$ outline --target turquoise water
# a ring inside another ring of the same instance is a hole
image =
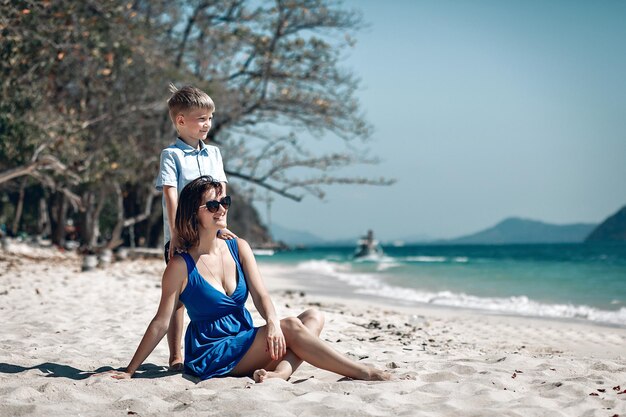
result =
[[[626,325],[626,244],[569,244],[545,245],[463,245],[421,245],[383,248],[385,256],[375,261],[354,261],[351,257],[354,247],[328,247],[278,253],[270,257],[259,257],[260,262],[287,264],[301,271],[333,278],[351,286],[358,293],[380,296],[403,303],[421,303],[477,309],[510,314],[549,317],[574,318],[621,325]]]

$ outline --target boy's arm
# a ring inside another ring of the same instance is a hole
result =
[[[165,227],[169,228],[170,234],[170,243],[169,258],[173,255],[177,240],[174,235],[175,229],[175,216],[178,200],[178,196],[176,187],[178,175],[178,171],[175,152],[171,148],[166,148],[161,152],[160,159],[160,166],[155,185],[156,189],[163,192],[165,204],[165,211],[168,217],[168,223]]]
[[[170,230],[170,236],[169,259],[172,259],[177,243],[177,238],[175,226],[175,219],[177,207],[178,199],[178,193],[176,187],[164,185],[163,188],[163,192],[168,219],[168,226]]]

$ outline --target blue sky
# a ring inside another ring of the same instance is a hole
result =
[[[381,239],[396,239],[424,235],[436,238],[454,237],[480,230],[512,215],[554,223],[599,222],[626,203],[626,1],[539,1],[388,1],[351,0],[344,3],[346,7],[361,10],[370,27],[358,33],[356,46],[346,56],[345,65],[361,78],[360,101],[375,130],[368,148],[383,160],[378,166],[352,167],[343,173],[393,177],[399,182],[390,187],[331,186],[323,202],[307,196],[301,203],[277,198],[272,205],[271,221],[287,228],[312,232],[325,239],[353,238],[372,228]],[[263,219],[268,219],[265,206],[258,207]]]

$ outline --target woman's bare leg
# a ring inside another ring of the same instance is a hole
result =
[[[287,353],[281,360],[273,360],[267,350],[266,340],[267,330],[264,325],[259,330],[253,343],[244,357],[231,372],[232,375],[241,376],[252,374],[256,382],[261,382],[265,379],[275,377],[288,379],[295,370],[303,361],[288,348]],[[315,309],[309,309],[299,315],[297,319],[306,324],[307,328],[319,337],[324,324],[324,318],[322,313]]]
[[[333,349],[316,335],[309,331],[299,318],[292,317],[281,320],[281,328],[285,337],[288,347],[298,359],[293,362],[289,362],[292,366],[298,361],[304,360],[314,366],[355,379],[374,380],[386,380],[390,378],[389,374],[353,361]],[[255,370],[270,369],[274,363],[266,349],[266,328],[262,327],[258,332],[254,342],[244,357],[230,374],[235,375],[249,375]],[[281,377],[284,369],[280,369]],[[277,366],[282,363],[282,361],[275,365]]]
[[[259,383],[269,378],[281,378],[287,380],[297,369],[301,365],[303,361],[288,348],[286,355],[279,361],[274,361],[268,365],[265,369],[257,369],[253,374],[255,382]],[[313,309],[308,309],[299,315],[298,318],[309,331],[316,336],[319,337],[324,325],[324,315],[319,310]]]
[[[298,357],[312,365],[329,371],[355,379],[366,380],[389,380],[391,376],[387,373],[354,361],[334,350],[331,346],[309,332],[297,318],[288,318],[281,321],[281,327],[286,339],[287,345]]]

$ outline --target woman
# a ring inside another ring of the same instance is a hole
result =
[[[387,373],[350,360],[333,349],[319,338],[324,322],[323,314],[316,310],[307,310],[298,316],[278,320],[274,307],[260,275],[251,249],[245,239],[225,240],[217,238],[217,231],[226,228],[227,212],[231,202],[230,197],[224,195],[221,184],[208,176],[203,176],[188,184],[181,193],[175,223],[180,248],[186,251],[173,256],[163,275],[161,301],[157,312],[147,329],[131,361],[125,371],[109,371],[113,378],[121,379],[130,378],[154,349],[167,332],[171,318],[179,302],[185,305],[191,320],[185,336],[185,373],[204,379],[220,376],[252,376],[257,383],[276,376],[287,380],[304,360],[313,365],[354,379],[373,380],[387,380],[391,376]],[[255,328],[245,304],[249,292],[257,309],[267,325]]]

